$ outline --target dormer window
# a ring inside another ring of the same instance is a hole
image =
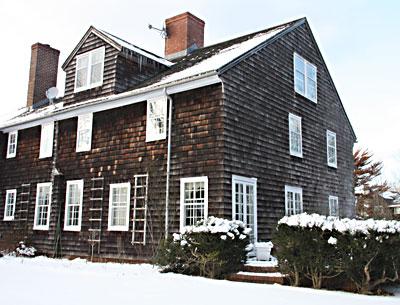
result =
[[[306,60],[296,53],[294,53],[294,84],[295,92],[298,93],[312,101],[316,103],[317,101],[317,67],[311,63]]]
[[[86,90],[92,88],[97,87],[102,85],[103,81],[104,60],[105,54],[105,47],[101,47],[90,51],[76,56],[76,61],[75,84],[75,88],[74,92],[78,92]]]

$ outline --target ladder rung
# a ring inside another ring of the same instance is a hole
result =
[[[134,210],[146,210],[146,207],[134,207]]]
[[[89,217],[89,221],[102,221],[102,219],[90,218]]]
[[[21,210],[17,211],[20,213],[27,212],[29,211],[26,209],[25,210]]]
[[[23,219],[16,219],[19,221],[27,221],[29,219],[25,218]]]
[[[145,231],[143,230],[133,230],[130,232],[139,233],[145,233]]]
[[[132,244],[140,244],[145,245],[145,242],[137,241],[133,241]]]
[[[89,208],[90,211],[102,211],[102,208]]]
[[[100,229],[95,229],[89,228],[88,231],[90,231],[94,232],[92,231],[96,232],[100,232],[102,230]]]
[[[132,221],[143,222],[146,220],[144,219],[131,219]]]
[[[29,203],[29,201],[20,201],[20,203]]]
[[[91,191],[101,190],[105,189],[102,187],[100,188],[91,188]]]
[[[88,242],[96,242],[100,243],[100,239],[96,240],[98,239],[88,239]]]
[[[90,198],[91,201],[94,201],[103,200],[102,196],[101,198]]]
[[[90,179],[93,181],[104,180],[104,177],[95,177]]]
[[[21,184],[22,187],[26,187],[31,185],[30,184]]]
[[[21,192],[20,195],[28,195],[31,193],[29,192]]]

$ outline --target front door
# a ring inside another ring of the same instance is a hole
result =
[[[232,202],[233,220],[239,220],[245,223],[246,226],[252,229],[250,234],[251,242],[257,242],[257,179],[233,175],[232,178]]]

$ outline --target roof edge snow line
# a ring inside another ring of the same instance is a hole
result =
[[[160,63],[164,65],[169,66],[173,65],[173,63],[167,60],[162,57],[134,45],[103,30],[96,29],[94,26],[90,26],[89,28],[76,46],[67,58],[61,67],[64,71],[81,47],[88,37],[92,33],[99,37],[101,39],[115,48],[120,51],[124,48],[126,48],[147,57]]]
[[[174,94],[215,84],[222,82],[215,72],[211,72],[206,74],[191,78],[182,80],[159,86],[153,86],[142,88],[127,92],[111,96],[87,100],[77,104],[72,104],[65,107],[61,106],[57,107],[57,104],[43,108],[42,111],[48,111],[43,114],[39,112],[37,116],[26,120],[17,117],[18,120],[13,121],[13,118],[0,126],[0,131],[5,133],[41,125],[45,123],[67,119],[83,114],[104,111],[141,102],[165,94]]]

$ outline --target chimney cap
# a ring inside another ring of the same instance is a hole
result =
[[[172,17],[167,18],[165,21],[167,23],[179,20],[180,19],[186,18],[189,17],[203,24],[204,26],[205,22],[203,20],[198,17],[187,11],[187,12],[182,13],[174,16]]]

